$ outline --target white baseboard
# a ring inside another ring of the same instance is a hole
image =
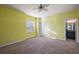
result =
[[[21,39],[21,40],[10,42],[3,45],[0,45],[0,47],[8,46],[9,45],[14,44],[25,40],[27,39]]]
[[[29,36],[31,37],[27,37],[16,41],[5,43],[7,44],[0,45],[0,47],[8,46],[9,45],[17,43],[23,41],[27,39],[34,38],[36,36]]]

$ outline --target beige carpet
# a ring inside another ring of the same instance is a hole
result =
[[[1,53],[8,54],[26,54],[24,53],[29,54],[72,54],[79,53],[79,44],[78,44],[74,41],[70,40],[66,41],[61,40],[51,39],[44,37],[36,37],[38,38],[34,38],[26,40],[22,42],[21,42],[11,45],[1,48],[0,49],[0,53],[3,54]]]

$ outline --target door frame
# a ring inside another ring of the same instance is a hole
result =
[[[75,40],[77,43],[78,37],[78,20],[79,19],[73,18],[77,20],[75,23],[75,29],[76,27],[75,34],[76,32],[75,36]],[[66,24],[66,21],[69,19],[64,19],[64,40],[68,40],[66,38],[66,26],[65,28]],[[71,18],[70,17],[70,19],[71,19]]]

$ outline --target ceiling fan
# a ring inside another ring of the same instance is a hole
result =
[[[40,4],[37,8],[33,8],[38,10],[38,12],[45,11],[49,11],[47,10],[49,9],[45,8],[49,6],[49,4]]]

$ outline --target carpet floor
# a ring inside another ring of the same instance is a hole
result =
[[[29,39],[27,41],[27,39],[24,41],[10,45],[3,47],[0,48],[0,54],[78,54],[79,52],[79,44],[72,40],[66,40],[68,41],[60,40],[52,39],[45,37],[39,37],[35,38]]]

